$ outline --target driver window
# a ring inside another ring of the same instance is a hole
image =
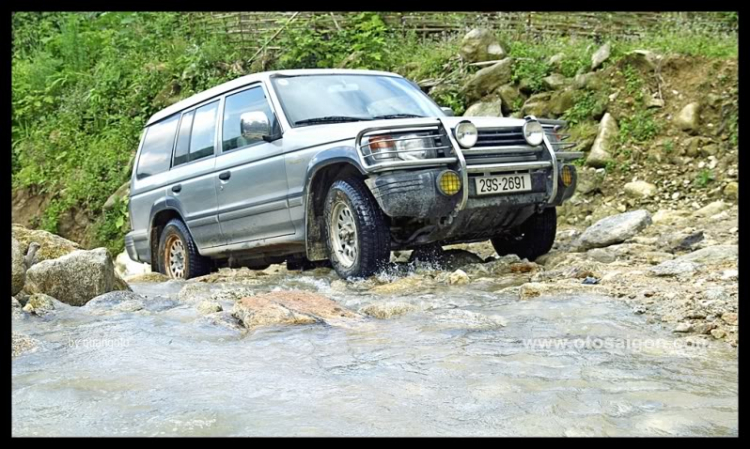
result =
[[[265,97],[264,90],[258,86],[233,95],[226,97],[223,125],[223,140],[222,147],[225,152],[262,142],[263,130],[263,116],[267,117],[269,128],[273,127],[275,118]]]

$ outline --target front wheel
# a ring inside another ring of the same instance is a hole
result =
[[[158,259],[161,272],[173,279],[188,279],[206,274],[210,271],[210,264],[209,259],[199,254],[196,246],[186,226],[181,220],[173,219],[166,224],[161,234]]]
[[[335,181],[330,188],[326,198],[324,211],[325,223],[325,237],[330,260],[334,269],[342,278],[370,276],[386,265],[390,257],[390,231],[384,214],[364,183],[355,177],[347,179]]]
[[[516,254],[519,258],[533,261],[540,256],[549,252],[555,240],[557,217],[555,207],[545,208],[542,213],[536,213],[531,216],[509,235],[495,237],[491,239],[492,245],[499,256],[510,254]]]

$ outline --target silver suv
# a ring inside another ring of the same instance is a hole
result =
[[[560,134],[564,122],[526,118],[454,117],[450,109],[439,107],[414,83],[394,73],[357,70],[294,70],[257,73],[239,78],[190,97],[153,115],[145,126],[132,176],[130,199],[131,232],[125,238],[130,258],[151,264],[154,269],[175,278],[192,278],[221,265],[260,267],[286,260],[290,268],[329,261],[341,278],[369,276],[389,262],[390,252],[397,249],[438,250],[440,245],[490,239],[499,255],[513,253],[532,260],[550,250],[556,234],[556,208],[574,193],[577,178],[575,167],[564,162],[583,155],[559,150],[568,145]]]

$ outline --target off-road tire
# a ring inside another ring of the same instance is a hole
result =
[[[519,258],[533,261],[537,258],[549,252],[555,240],[557,219],[556,208],[551,207],[544,209],[543,213],[536,213],[531,216],[509,235],[498,236],[491,239],[492,245],[499,256],[511,254],[516,254]]]
[[[331,186],[326,197],[324,208],[325,227],[323,233],[332,267],[340,277],[345,279],[353,277],[357,278],[370,276],[387,265],[390,258],[390,230],[385,216],[364,182],[357,178],[349,178],[335,181]],[[343,202],[351,210],[356,230],[357,252],[351,267],[341,263],[337,257],[331,235],[334,209],[339,202]]]
[[[200,255],[196,246],[185,224],[180,219],[172,219],[166,224],[161,233],[158,249],[158,257],[159,271],[171,278],[189,279],[209,273],[211,268],[211,259]],[[167,243],[174,239],[179,239],[184,249],[185,254],[184,261],[184,275],[180,277],[174,275],[167,265]]]

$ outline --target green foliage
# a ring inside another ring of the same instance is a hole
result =
[[[716,179],[712,171],[708,169],[702,169],[697,176],[695,180],[695,185],[699,187],[704,188],[710,183]]]
[[[536,45],[523,42],[515,42],[510,49],[509,56],[515,58],[512,69],[512,80],[517,83],[523,82],[528,83],[528,87],[531,92],[541,92],[544,88],[542,79],[550,74],[551,68],[547,61],[547,56],[542,47]]]
[[[278,65],[285,68],[333,68],[346,59],[348,68],[383,69],[387,67],[386,55],[389,49],[388,28],[378,14],[369,12],[360,12],[353,17],[351,26],[341,30],[332,30],[321,25],[322,16],[314,16],[307,27],[291,28],[280,40],[279,45],[287,50],[279,58]]]
[[[576,100],[573,106],[563,114],[563,119],[567,120],[572,125],[578,124],[597,117],[605,110],[607,98],[603,94],[587,90],[576,92]]]
[[[103,246],[110,250],[111,254],[118,254],[124,250],[124,241],[121,236],[129,230],[128,205],[128,198],[121,198],[118,202],[99,219],[95,234],[94,244],[97,246]]]
[[[670,139],[663,142],[663,148],[665,153],[667,154],[671,154],[674,150],[674,142]]]
[[[640,143],[649,141],[657,135],[660,129],[660,125],[654,120],[654,110],[647,110],[640,109],[627,116],[621,118],[619,122],[619,140],[622,145],[631,142],[638,142]]]

